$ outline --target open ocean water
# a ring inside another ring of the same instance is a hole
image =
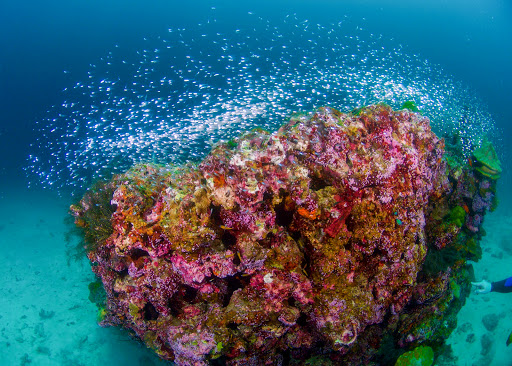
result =
[[[93,180],[123,171],[137,162],[182,163],[201,160],[215,142],[228,139],[258,126],[274,131],[293,113],[327,105],[343,111],[382,101],[396,108],[412,99],[430,120],[437,135],[460,134],[466,155],[486,137],[496,145],[504,171],[498,184],[499,208],[486,217],[483,260],[475,264],[476,277],[497,280],[511,276],[512,244],[511,142],[512,136],[512,3],[508,1],[372,1],[282,0],[250,2],[220,1],[68,1],[24,2],[5,0],[0,2],[0,288],[0,365],[156,365],[165,364],[121,330],[96,326],[96,306],[88,301],[88,283],[94,278],[87,263],[68,260],[68,207]],[[512,296],[493,294],[478,296],[472,295],[459,315],[459,326],[449,340],[457,365],[512,365],[512,348],[504,345],[512,326]],[[492,314],[500,321],[491,332],[482,323],[483,316]]]

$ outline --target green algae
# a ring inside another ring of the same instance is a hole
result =
[[[140,312],[140,308],[136,305],[131,302],[129,304],[129,313],[133,319],[135,319],[139,317]]]
[[[469,255],[471,260],[478,261],[482,256],[482,250],[479,244],[477,239],[475,237],[471,237],[466,243],[466,248],[467,252]]]
[[[445,219],[445,223],[449,225],[452,224],[456,225],[458,227],[462,227],[464,224],[466,216],[466,213],[464,209],[460,206],[455,206],[455,207],[451,209],[449,213],[446,217]]]
[[[222,351],[224,347],[223,342],[218,342],[211,352],[211,356],[212,360],[216,359],[222,356]]]
[[[99,308],[105,305],[106,301],[106,293],[103,287],[101,280],[97,279],[96,280],[88,284],[89,293],[88,300],[97,305]]]
[[[359,116],[361,113],[365,108],[366,107],[357,107],[359,108],[355,108],[349,112],[351,113],[351,114],[355,116]]]
[[[461,295],[461,287],[454,279],[450,279],[449,283],[450,285],[450,289],[456,299],[459,299]]]
[[[238,145],[238,144],[235,139],[230,139],[232,140],[227,141],[227,143],[226,143],[229,149],[235,149]]]
[[[407,109],[411,111],[416,113],[420,112],[420,111],[416,105],[417,104],[413,101],[406,101],[402,104],[401,109]]]
[[[104,320],[105,320],[107,313],[108,313],[105,307],[102,307],[98,309],[97,314],[97,322],[100,323]]]
[[[491,202],[491,207],[489,209],[490,213],[491,212],[495,211],[499,204],[499,200],[495,194]]]
[[[492,143],[486,139],[484,139],[480,147],[474,150],[472,154],[475,162],[474,165],[475,170],[484,176],[495,180],[499,178],[502,172],[501,165],[500,161]]]
[[[105,318],[107,314],[106,305],[107,295],[102,283],[100,279],[96,279],[96,280],[88,284],[89,294],[88,299],[97,306],[97,320],[100,324]]]
[[[451,246],[438,250],[434,248],[429,249],[425,258],[422,268],[422,273],[426,274],[427,276],[431,276],[435,274],[439,273],[454,265],[457,260],[461,259],[461,252],[452,246]]]
[[[400,356],[394,366],[431,366],[434,361],[434,353],[431,347],[425,346],[420,346],[410,351],[405,353]]]

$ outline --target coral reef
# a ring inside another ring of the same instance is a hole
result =
[[[429,119],[407,108],[396,112],[384,104],[359,109],[351,114],[324,107],[309,115],[297,115],[275,133],[257,130],[216,146],[200,164],[180,166],[139,165],[86,193],[83,199],[71,209],[78,226],[84,231],[89,259],[106,292],[104,302],[94,296],[94,301],[102,306],[101,325],[124,326],[163,358],[181,365],[226,364],[230,365],[329,364],[361,365],[379,359],[382,364],[394,364],[400,355],[422,345],[437,350],[455,327],[456,315],[469,292],[472,269],[465,261],[479,259],[483,217],[495,204],[496,177],[483,176],[474,166],[444,150],[444,142],[430,130]]]

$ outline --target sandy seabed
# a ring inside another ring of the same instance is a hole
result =
[[[97,308],[88,299],[88,285],[94,278],[87,261],[70,261],[66,253],[67,246],[66,235],[71,225],[66,221],[69,201],[47,193],[10,189],[0,189],[0,276],[0,365],[57,365],[90,366],[94,365],[127,366],[169,365],[161,360],[143,345],[130,338],[125,331],[114,328],[101,328],[96,324]],[[472,294],[458,316],[458,326],[448,341],[453,351],[451,357],[443,357],[436,361],[437,365],[483,366],[487,365],[512,366],[512,346],[506,347],[506,340],[512,329],[512,294],[491,293],[484,295]],[[484,226],[487,234],[482,241],[483,259],[474,265],[476,279],[495,281],[512,276],[512,211],[501,208],[486,216]]]

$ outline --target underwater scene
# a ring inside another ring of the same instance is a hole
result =
[[[239,366],[245,365],[512,366],[512,193],[510,140],[512,136],[512,3],[505,1],[431,1],[426,4],[402,1],[266,0],[257,2],[213,1],[54,1],[21,3],[7,0],[0,5],[0,255],[2,259],[0,333],[0,365]]]

